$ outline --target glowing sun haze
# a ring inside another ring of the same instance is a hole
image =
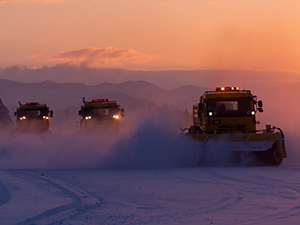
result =
[[[132,69],[233,69],[266,70],[274,69],[294,71],[300,71],[300,13],[300,0],[225,0],[163,0],[55,0],[0,0],[0,25],[1,29],[0,42],[0,67],[15,65],[25,65],[33,67],[50,66],[60,63],[65,63],[90,67],[114,67]]]

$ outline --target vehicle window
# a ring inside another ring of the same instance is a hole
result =
[[[39,110],[30,110],[26,111],[26,116],[29,117],[37,117],[41,116],[41,111]]]
[[[94,108],[93,110],[93,114],[101,116],[105,116],[109,115],[110,111],[108,108]]]
[[[238,110],[238,101],[218,101],[216,102],[216,106],[218,110],[219,111],[231,111]]]
[[[245,115],[245,114],[249,115],[249,111],[251,111],[255,108],[253,106],[253,102],[252,98],[241,98],[237,99],[223,99],[219,100],[213,99],[209,99],[207,102],[208,114],[210,111],[213,115],[234,116],[241,115]]]

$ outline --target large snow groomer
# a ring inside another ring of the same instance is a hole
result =
[[[281,129],[267,124],[263,130],[257,130],[255,125],[260,123],[256,119],[257,112],[263,112],[262,105],[262,101],[257,101],[257,97],[252,94],[250,90],[242,90],[238,87],[218,87],[213,91],[206,91],[200,98],[200,102],[193,106],[193,124],[188,130],[188,134],[195,140],[202,142],[203,148],[208,150],[217,146],[222,150],[228,150],[237,153],[246,153],[254,157],[256,161],[266,165],[276,166],[281,164],[283,158],[287,157],[284,141],[284,135]]]
[[[108,99],[93,99],[89,102],[85,101],[85,99],[83,96],[83,104],[79,113],[81,117],[80,122],[80,126],[82,130],[88,130],[92,131],[96,129],[100,131],[118,132],[120,128],[120,117],[124,117],[124,109],[119,106],[116,101],[111,101]]]
[[[41,132],[45,132],[49,131],[50,125],[49,117],[53,117],[53,111],[48,109],[50,108],[45,104],[41,104],[40,102],[28,102],[22,105],[20,101],[16,112],[14,114],[17,118],[17,129],[18,131],[27,132],[37,133]]]

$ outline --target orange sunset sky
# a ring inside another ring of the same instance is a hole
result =
[[[24,65],[31,67],[53,66],[58,63],[66,63],[80,66],[153,70],[168,69],[228,69],[271,70],[275,69],[300,72],[300,0],[144,0],[0,0],[0,67],[16,65]]]

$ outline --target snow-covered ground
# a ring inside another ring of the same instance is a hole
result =
[[[294,161],[285,160],[280,167],[231,166],[219,145],[207,160],[205,166],[196,167],[199,156],[199,145],[175,133],[173,128],[178,126],[165,118],[151,116],[143,119],[141,123],[135,124],[129,129],[117,136],[97,135],[85,135],[79,132],[59,133],[59,129],[48,135],[2,135],[0,145],[0,224],[271,224],[300,224],[300,168],[297,164],[297,155],[292,152],[291,138],[287,143],[288,154]]]
[[[166,169],[104,170],[95,169],[91,170],[1,170],[0,196],[0,218],[1,224],[299,224],[300,214],[300,167],[202,167]]]

